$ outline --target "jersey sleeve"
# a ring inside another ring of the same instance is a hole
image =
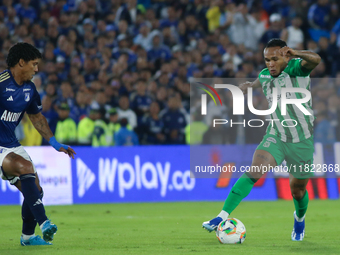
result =
[[[290,60],[287,66],[284,71],[290,75],[293,76],[308,76],[311,72],[312,70],[307,69],[302,66],[301,64],[302,60],[301,58],[296,58],[298,59],[294,59]]]
[[[40,96],[35,87],[34,85],[33,90],[34,90],[33,94],[32,99],[26,110],[27,114],[37,114],[42,111],[42,106]]]

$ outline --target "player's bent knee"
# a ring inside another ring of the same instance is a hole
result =
[[[301,200],[304,196],[305,194],[305,190],[298,190],[294,191],[293,189],[292,194],[293,198],[297,200]]]
[[[32,163],[26,160],[25,161],[21,160],[23,161],[16,162],[15,168],[17,176],[23,175],[26,174],[30,174],[34,173],[34,169]]]

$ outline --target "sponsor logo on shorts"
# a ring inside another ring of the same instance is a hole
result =
[[[6,151],[6,149],[2,148],[0,149],[0,153],[2,153]]]
[[[269,143],[270,142],[276,143],[277,142],[275,138],[271,137],[269,137],[266,139]]]

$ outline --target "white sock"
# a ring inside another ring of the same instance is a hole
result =
[[[40,226],[41,231],[43,226],[48,220],[45,220]]]
[[[303,222],[304,218],[305,220],[305,214],[303,217],[299,218],[296,214],[296,213],[295,211],[294,216],[297,222]]]
[[[229,215],[230,214],[223,210],[218,214],[219,215],[217,216],[222,218],[222,220],[226,220],[228,217]]]
[[[26,241],[30,239],[30,238],[35,236],[35,234],[29,235],[22,234],[22,238]]]

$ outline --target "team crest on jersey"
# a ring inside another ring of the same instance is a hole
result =
[[[269,147],[270,146],[270,142],[266,141],[263,145],[263,147]]]
[[[25,100],[27,103],[30,99],[30,93],[25,93]]]
[[[281,87],[285,85],[285,77],[282,77],[277,79],[278,83]]]

